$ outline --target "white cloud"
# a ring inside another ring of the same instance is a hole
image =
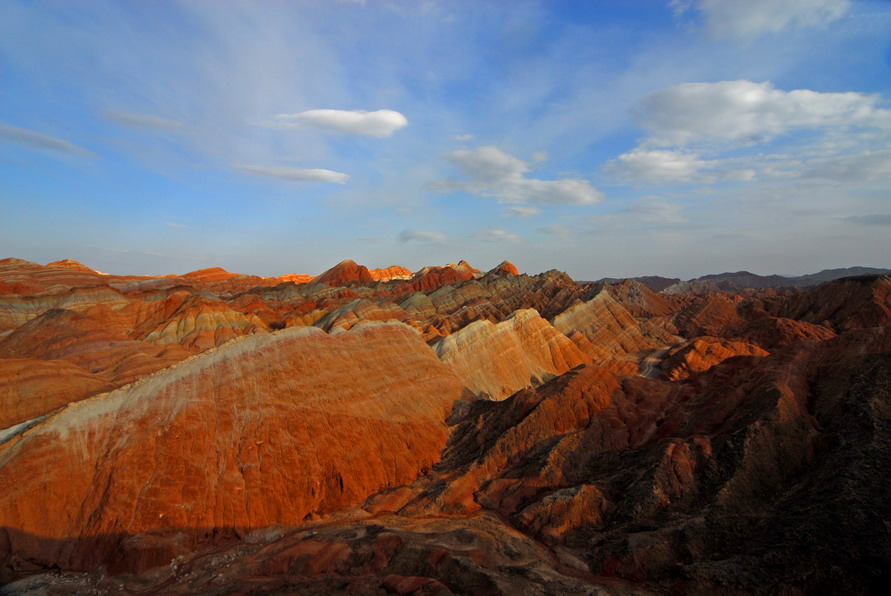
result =
[[[505,231],[497,229],[491,230],[484,230],[469,235],[469,237],[489,242],[504,243],[508,242],[513,243],[519,242],[519,238],[516,236]]]
[[[315,109],[294,114],[280,114],[273,116],[268,125],[277,128],[296,128],[306,125],[326,129],[330,129],[353,134],[381,137],[387,137],[397,130],[407,126],[408,120],[404,115],[396,111],[384,109],[371,112],[360,110]]]
[[[324,182],[329,183],[344,184],[349,177],[347,174],[325,169],[305,169],[286,167],[270,166],[248,165],[237,166],[238,170],[255,176],[279,178],[284,180],[297,181]]]
[[[637,111],[641,124],[652,134],[635,148],[618,156],[604,167],[619,179],[655,183],[675,183],[752,182],[759,179],[821,178],[847,182],[891,179],[891,153],[886,149],[891,141],[891,110],[879,106],[880,97],[858,93],[822,93],[804,89],[785,91],[777,89],[771,84],[739,80],[714,83],[687,83],[666,88],[645,97]],[[750,146],[773,144],[770,151],[754,153]]]
[[[607,168],[615,172],[621,179],[639,180],[652,183],[667,182],[689,182],[697,179],[702,169],[708,166],[708,162],[701,160],[697,154],[688,152],[663,149],[648,150],[638,147],[631,151],[623,154],[608,164]]]
[[[542,180],[525,177],[529,164],[500,150],[492,145],[470,150],[459,150],[451,152],[448,156],[448,160],[462,171],[466,180],[438,180],[427,186],[437,192],[465,191],[482,196],[496,198],[499,202],[522,204],[526,203],[569,204],[582,205],[600,202],[604,195],[586,180],[578,179]]]
[[[804,89],[785,91],[777,89],[769,82],[757,83],[745,80],[711,83],[686,83],[666,88],[647,96],[642,102],[638,114],[643,126],[653,134],[650,144],[668,144],[685,145],[698,141],[760,142],[797,129],[820,129],[858,125],[891,128],[891,110],[876,107],[879,97],[854,92],[838,93],[823,93]]]
[[[806,27],[823,28],[842,17],[847,11],[850,5],[848,0],[672,0],[671,4],[679,14],[693,7],[704,16],[706,30],[713,39],[723,39],[749,40],[765,33],[776,33],[788,28],[802,28]]]
[[[16,127],[0,124],[0,140],[5,140],[29,147],[74,155],[95,157],[95,153],[87,149],[80,147],[62,139],[43,133],[29,129]]]
[[[456,141],[461,142],[468,141],[474,138],[474,135],[469,133],[464,133],[466,134],[461,134],[453,136],[452,139]]]
[[[544,226],[537,228],[540,232],[552,235],[556,235],[564,238],[568,238],[573,234],[573,230],[569,227],[558,224],[553,224],[555,225]]]
[[[407,243],[411,241],[422,243],[442,244],[447,241],[447,236],[440,232],[424,230],[405,229],[397,237],[401,243]]]
[[[510,206],[503,211],[502,216],[507,217],[528,218],[542,213],[540,208],[528,206]]]
[[[141,128],[149,128],[170,131],[178,131],[183,129],[184,125],[178,121],[157,116],[128,112],[120,110],[108,110],[102,113],[107,118],[121,125],[130,127]]]

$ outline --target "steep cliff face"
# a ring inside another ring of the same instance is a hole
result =
[[[415,332],[399,324],[366,324],[353,331],[330,336],[317,329],[303,328],[247,338],[196,357],[125,388],[72,404],[0,445],[0,477],[17,479],[0,497],[0,524],[5,528],[4,551],[45,563],[86,570],[113,560],[124,568],[142,568],[166,562],[210,533],[303,522],[306,517],[335,511],[360,501],[379,489],[410,482],[437,462],[448,435],[445,419],[464,391],[462,384],[436,357]]]

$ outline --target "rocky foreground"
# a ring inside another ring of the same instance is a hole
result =
[[[884,593],[891,580],[891,280],[883,275],[848,277],[806,288],[723,289],[701,284],[675,284],[658,293],[637,280],[579,284],[558,271],[526,276],[508,262],[484,273],[464,262],[410,272],[398,266],[373,271],[348,260],[321,274],[263,278],[213,269],[166,277],[107,276],[70,260],[43,265],[7,258],[0,261],[0,579],[0,593],[64,594],[137,592],[149,594],[619,594]]]

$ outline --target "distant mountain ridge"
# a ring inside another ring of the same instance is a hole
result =
[[[764,276],[745,271],[729,272],[710,274],[684,281],[677,278],[667,278],[659,276],[644,276],[630,278],[646,286],[651,290],[668,294],[705,293],[716,291],[734,291],[746,289],[791,288],[805,288],[847,277],[867,275],[891,275],[891,269],[854,266],[845,268],[826,269],[816,273],[799,276],[768,275]],[[611,284],[621,282],[622,278],[602,278],[596,282]]]

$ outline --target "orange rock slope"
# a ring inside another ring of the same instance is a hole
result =
[[[886,469],[891,461],[890,278],[876,275],[838,280],[812,289],[712,291],[702,283],[678,283],[659,294],[636,282],[578,283],[557,270],[526,276],[506,261],[485,273],[463,262],[409,272],[396,267],[376,271],[346,260],[317,277],[262,278],[214,268],[165,277],[103,275],[76,262],[37,263],[8,258],[0,262],[0,473],[0,582],[15,581],[8,591],[62,594],[88,590],[158,593],[647,593],[822,593],[841,586],[856,593],[882,592],[891,543],[883,524],[891,515]]]
[[[161,564],[190,549],[198,538],[217,532],[242,531],[278,524],[298,524],[309,516],[329,513],[358,502],[379,489],[410,482],[437,462],[449,432],[444,421],[464,391],[462,384],[434,355],[415,332],[399,324],[370,324],[333,336],[312,328],[298,328],[243,339],[193,358],[122,389],[73,404],[5,440],[0,449],[0,476],[18,480],[0,495],[0,523],[4,528],[4,541],[19,557],[80,570],[111,562],[134,570]]]

